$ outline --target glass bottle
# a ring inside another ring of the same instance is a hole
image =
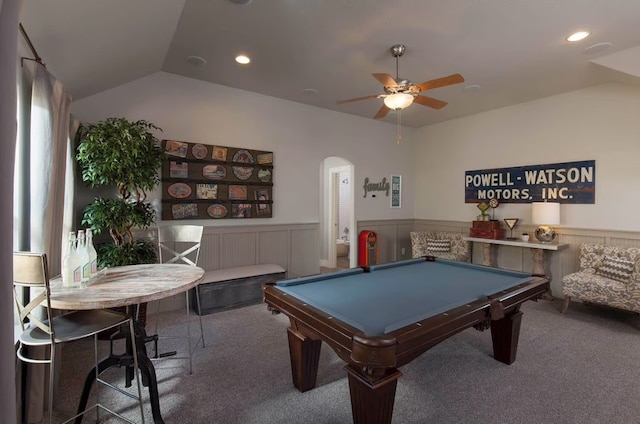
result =
[[[76,239],[75,232],[71,231],[68,237],[68,243],[67,248],[62,264],[62,274],[63,288],[69,288],[74,287],[74,268],[73,264],[76,246],[75,247]]]
[[[97,274],[97,253],[92,240],[92,231],[89,227],[86,230],[86,243],[89,255],[91,275],[92,277]]]
[[[86,283],[90,279],[91,275],[91,267],[89,255],[87,248],[84,230],[78,230],[78,240],[76,249],[78,254],[81,271],[81,282]]]

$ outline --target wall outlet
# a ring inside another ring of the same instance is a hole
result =
[[[401,248],[401,255],[403,255],[404,257],[405,253],[405,248]]]

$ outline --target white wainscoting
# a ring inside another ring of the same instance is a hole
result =
[[[547,258],[550,262],[551,284],[552,295],[561,299],[561,280],[563,276],[578,270],[578,261],[580,245],[585,242],[589,242],[626,247],[640,247],[640,232],[631,232],[569,228],[564,228],[559,226],[555,228],[559,234],[557,242],[570,245],[558,251],[546,251]],[[497,246],[497,267],[526,272],[531,272],[533,265],[530,249],[506,246]],[[471,222],[416,220],[415,225],[416,231],[458,231],[468,235],[470,231]],[[525,232],[533,236],[536,226],[519,225],[515,228],[513,236],[518,237]],[[482,264],[482,245],[474,242],[472,262],[478,264]]]
[[[205,226],[200,256],[200,266],[207,270],[213,270],[238,266],[271,263],[282,266],[287,272],[287,279],[319,273],[319,227],[317,223],[304,224],[290,224],[219,227]],[[378,236],[378,263],[394,262],[411,258],[411,244],[409,232],[414,231],[447,231],[460,232],[466,235],[470,232],[471,222],[408,219],[404,220],[369,220],[356,222],[357,233],[352,236],[351,247],[358,249],[358,236],[362,230],[375,231]],[[592,242],[625,247],[632,246],[640,247],[640,232],[629,232],[558,227],[559,242],[570,245],[558,251],[547,252],[550,265],[552,296],[561,297],[561,277],[577,270],[580,244],[584,242]],[[502,268],[527,272],[531,272],[533,265],[530,249],[507,246],[497,246],[497,265]],[[478,264],[482,263],[482,245],[474,243],[472,262]],[[535,226],[517,226],[512,236],[519,237],[522,232],[534,233]],[[155,241],[156,229],[150,229],[143,235]]]
[[[272,263],[281,266],[286,270],[288,278],[292,278],[319,273],[319,256],[318,223],[309,224],[288,224],[214,227],[216,226],[205,226],[202,241],[199,261],[198,265],[207,271],[241,266]],[[146,231],[137,233],[135,237],[142,237],[156,241],[156,228],[151,228]]]
[[[357,249],[360,232],[365,230],[369,231],[373,231],[377,234],[378,252],[378,263],[385,263],[403,260],[411,258],[411,248],[410,233],[414,227],[414,220],[377,220],[359,221],[356,223],[357,233],[351,237],[351,247]]]
[[[282,267],[286,270],[287,279],[319,273],[319,254],[318,223],[294,224],[227,226],[221,227],[205,226],[200,251],[199,266],[206,270],[215,270],[240,266],[273,263]],[[175,296],[173,299],[161,302],[161,310],[169,310],[185,306],[185,296]],[[144,231],[138,231],[134,236],[147,239],[155,242],[157,231],[154,227]],[[152,315],[156,309],[155,305],[148,309]]]

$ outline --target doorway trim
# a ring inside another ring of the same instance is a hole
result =
[[[332,268],[336,268],[336,242],[339,233],[338,224],[338,197],[339,193],[337,189],[339,183],[338,179],[341,172],[347,171],[351,182],[349,185],[349,194],[350,202],[352,206],[350,211],[348,220],[349,224],[349,259],[350,267],[355,267],[356,259],[357,243],[354,243],[355,225],[354,178],[354,165],[349,161],[341,157],[327,157],[323,162],[323,169],[327,172],[322,172],[323,178],[321,182],[321,187],[324,187],[324,200],[321,204],[321,215],[325,217],[321,231],[322,244],[327,248],[320,250],[325,252],[320,262],[320,266]],[[327,160],[335,161],[335,165],[328,165]]]

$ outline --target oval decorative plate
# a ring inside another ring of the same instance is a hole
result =
[[[225,217],[227,214],[227,209],[224,205],[220,204],[212,204],[207,207],[206,211],[208,215],[212,218],[216,218],[216,219]]]
[[[252,154],[247,150],[243,149],[239,149],[233,156],[233,162],[248,163],[254,163],[255,161]]]
[[[262,182],[267,182],[271,181],[271,172],[269,169],[263,168],[259,170],[257,174],[258,179]]]
[[[250,178],[252,176],[253,172],[253,167],[249,167],[233,166],[232,169],[233,172],[236,177],[241,180],[246,180]]]
[[[204,159],[207,155],[207,147],[202,144],[195,144],[192,148],[192,152],[193,156],[197,159]]]
[[[174,183],[167,188],[167,191],[170,196],[179,199],[183,199],[191,195],[192,191],[191,187],[184,183]]]
[[[204,178],[215,180],[221,180],[225,178],[227,174],[226,168],[222,165],[217,165],[213,164],[211,165],[207,165],[203,167],[202,173]]]

